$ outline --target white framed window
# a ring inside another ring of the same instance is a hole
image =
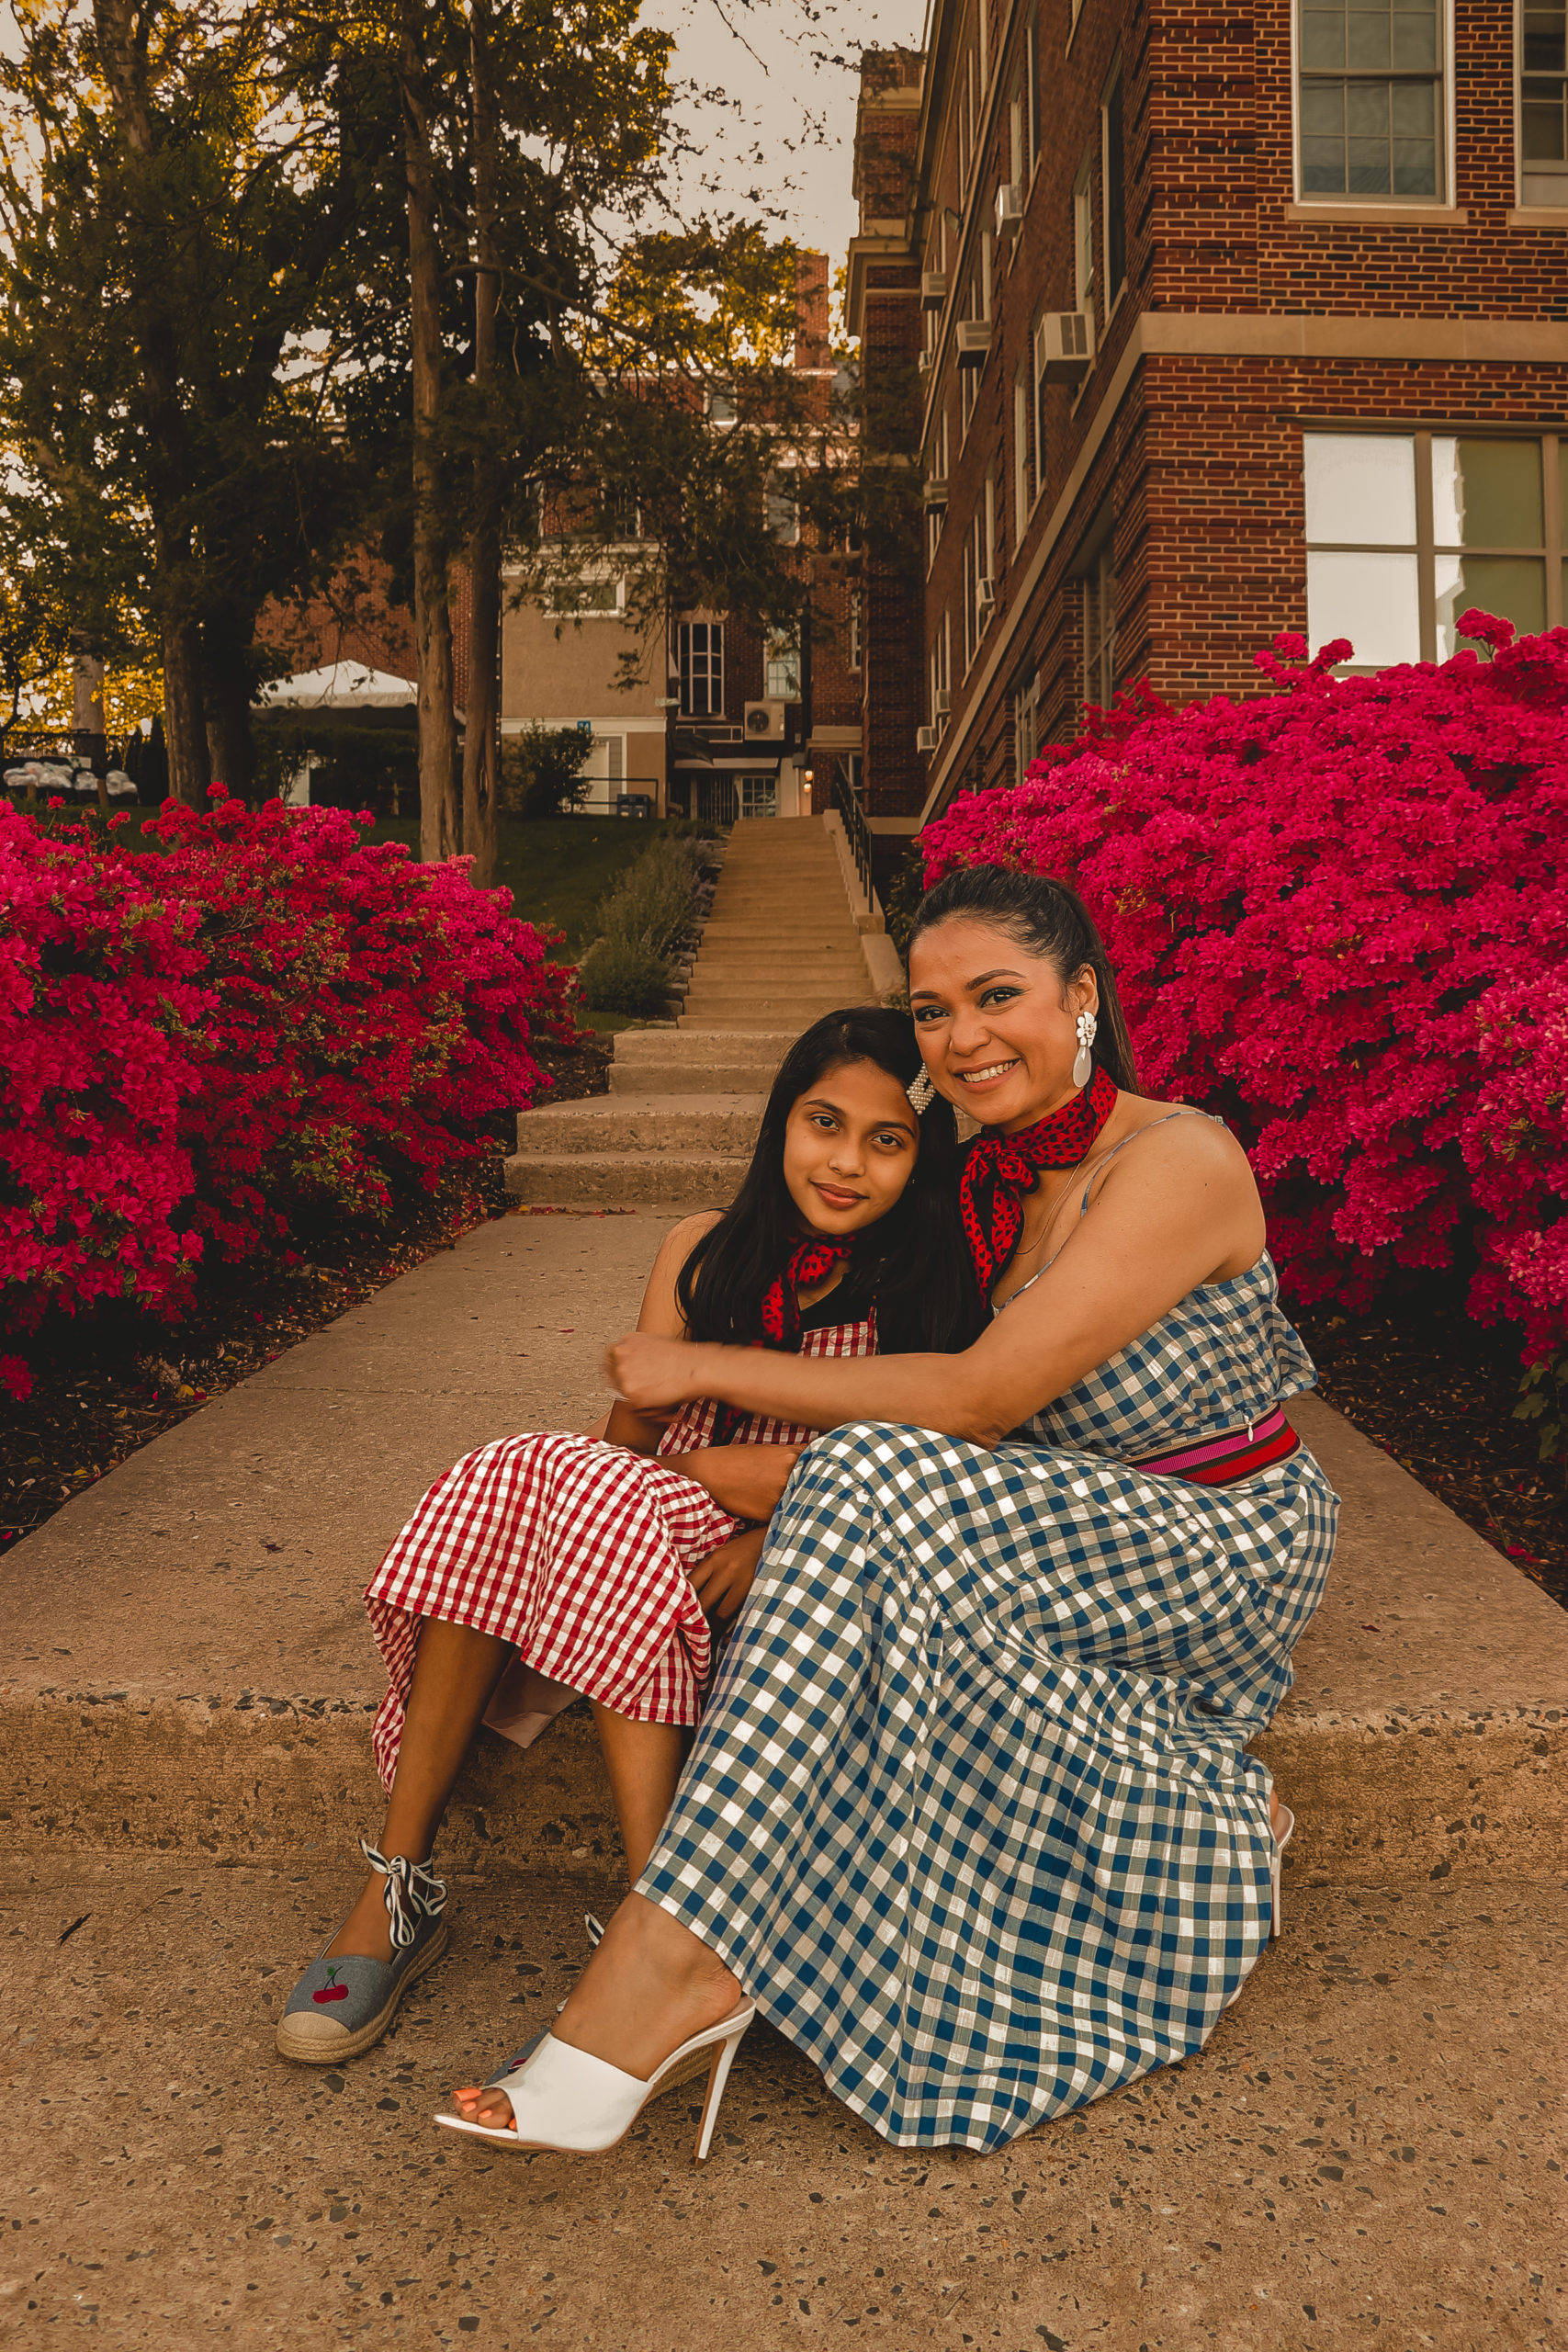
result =
[[[998,510],[997,480],[995,471],[988,471],[985,481],[982,506],[984,531],[982,542],[983,576],[990,582],[994,594],[998,563]]]
[[[778,788],[776,773],[741,775],[738,779],[739,808],[739,813],[742,820],[777,817]]]
[[[1119,56],[1107,84],[1100,109],[1101,135],[1101,171],[1104,257],[1104,300],[1107,316],[1115,302],[1126,277],[1126,215],[1124,158],[1123,76]]]
[[[1087,156],[1081,164],[1072,194],[1072,220],[1075,295],[1075,307],[1081,311],[1093,313],[1095,287],[1095,248],[1093,228],[1093,156]]]
[[[1568,208],[1568,0],[1521,0],[1517,51],[1518,65],[1518,196],[1522,207]]]
[[[1101,708],[1108,708],[1113,697],[1116,675],[1117,589],[1112,544],[1108,537],[1090,561],[1083,582],[1083,645],[1085,700]]]
[[[766,521],[769,534],[782,544],[795,545],[801,537],[798,490],[794,467],[782,467],[770,476],[766,492]]]
[[[977,315],[988,322],[993,317],[995,266],[995,240],[991,232],[984,232],[981,238],[980,300],[981,307]]]
[[[952,616],[950,608],[944,608],[941,623],[933,639],[929,658],[931,721],[940,728],[945,726],[951,685]]]
[[[800,699],[800,634],[797,626],[770,632],[766,639],[764,671],[764,696],[770,700],[796,701]]]
[[[1015,693],[1015,729],[1014,732],[1015,780],[1020,786],[1026,780],[1028,768],[1037,755],[1040,745],[1039,710],[1040,707],[1040,685],[1038,671],[1033,671]]]
[[[1031,509],[1030,430],[1032,404],[1032,389],[1027,363],[1018,370],[1014,385],[1012,468],[1013,493],[1013,545],[1015,556],[1021,547]]]
[[[1022,187],[1026,174],[1024,116],[1024,103],[1021,91],[1010,103],[1009,114],[1010,165],[1009,177],[1011,184]]]
[[[1449,0],[1298,0],[1295,32],[1299,192],[1303,199],[1443,202],[1447,193]]]
[[[1031,178],[1040,156],[1039,111],[1040,43],[1038,9],[1030,15],[1026,25],[1024,45],[1025,69],[1026,168]]]
[[[1044,485],[1046,452],[1046,399],[1044,320],[1043,315],[1036,320],[1032,338],[1033,456],[1034,495],[1039,495]]]
[[[857,588],[851,591],[849,600],[848,623],[848,665],[852,672],[860,672],[863,663],[863,602],[862,592]]]
[[[1303,435],[1308,635],[1314,649],[1335,638],[1349,639],[1355,650],[1347,669],[1368,672],[1411,661],[1445,659],[1469,642],[1458,634],[1458,616],[1473,606],[1513,621],[1522,635],[1559,625],[1564,610],[1564,548],[1568,546],[1562,440],[1556,435],[1509,437],[1416,433],[1313,432]]]
[[[723,624],[718,622],[688,622],[680,625],[678,638],[681,714],[692,717],[721,717],[724,710],[724,667]]]

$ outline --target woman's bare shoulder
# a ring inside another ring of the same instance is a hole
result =
[[[683,1266],[699,1241],[714,1229],[721,1220],[723,1212],[715,1210],[696,1213],[679,1220],[664,1237],[656,1257],[655,1265],[674,1274]]]
[[[1105,1168],[1106,1180],[1132,1178],[1134,1170],[1151,1174],[1175,1170],[1251,1183],[1251,1170],[1242,1146],[1222,1121],[1180,1102],[1123,1095],[1111,1124],[1107,1159],[1115,1162]]]

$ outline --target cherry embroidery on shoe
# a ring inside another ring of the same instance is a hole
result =
[[[322,2004],[348,1998],[350,1989],[346,1983],[338,1983],[336,1967],[329,1969],[329,1982],[326,1986],[314,1991],[311,1997],[314,2003]]]

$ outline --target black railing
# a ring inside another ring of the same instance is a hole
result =
[[[832,784],[833,803],[841,819],[859,877],[869,907],[873,897],[871,837],[862,808],[840,764],[835,762]]]

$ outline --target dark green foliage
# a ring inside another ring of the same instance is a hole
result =
[[[581,772],[592,749],[592,736],[575,728],[549,729],[535,724],[502,741],[500,807],[503,814],[535,820],[558,819],[582,806],[591,786]]]

